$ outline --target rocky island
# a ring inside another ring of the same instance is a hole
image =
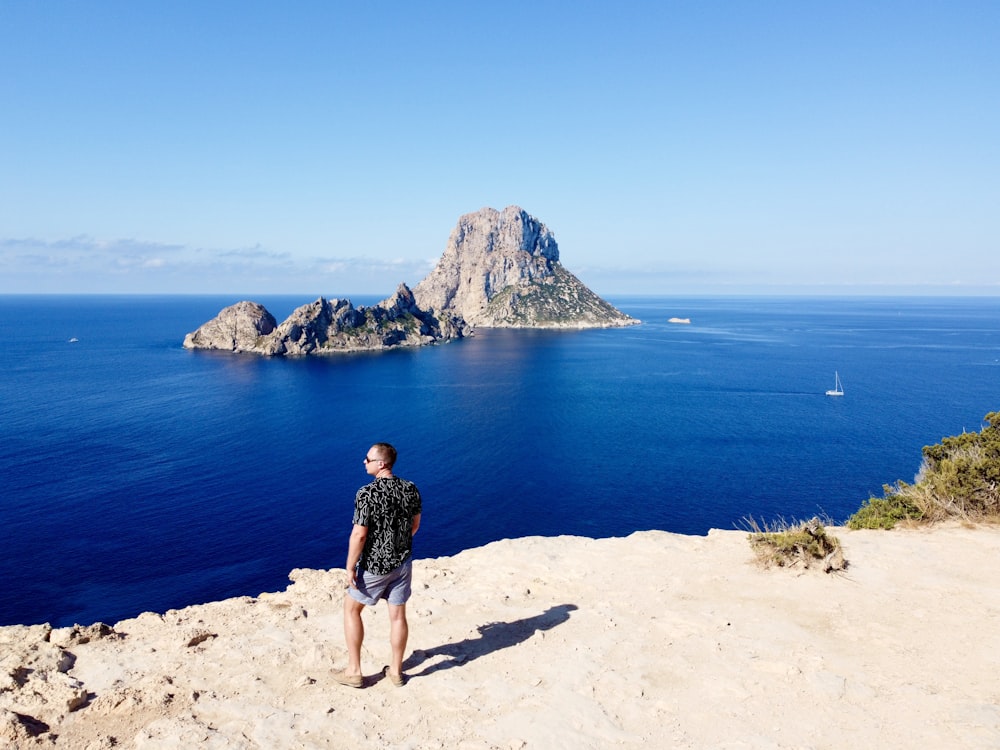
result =
[[[414,296],[421,307],[461,317],[473,326],[519,328],[591,328],[628,326],[640,322],[619,311],[588,288],[560,263],[558,246],[549,228],[517,206],[510,206],[501,211],[485,208],[460,218],[435,269],[414,288]]]
[[[299,307],[281,324],[259,303],[244,300],[228,307],[184,338],[184,348],[253,353],[269,356],[326,354],[387,349],[445,342],[471,334],[475,326],[519,328],[585,328],[626,326],[639,323],[595,294],[560,264],[557,242],[547,227],[515,205],[500,211],[489,208],[461,216],[435,269],[412,290],[402,283],[393,296],[371,307],[355,306],[348,300],[318,298],[315,302]]]
[[[243,301],[222,310],[218,316],[185,337],[183,347],[191,349],[209,349],[255,353],[269,356],[323,354],[342,352],[379,350],[403,346],[416,346],[459,338],[471,331],[465,322],[449,316],[438,317],[418,307],[409,288],[402,283],[393,296],[373,306],[356,308],[349,300],[327,300],[321,297],[312,303],[299,307],[280,326],[265,307],[255,302]]]

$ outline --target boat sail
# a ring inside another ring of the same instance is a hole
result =
[[[843,396],[844,394],[843,388],[841,382],[839,378],[839,373],[835,371],[835,385],[834,389],[825,391],[827,396]]]

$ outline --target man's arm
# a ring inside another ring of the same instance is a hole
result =
[[[416,534],[419,528],[421,520],[421,514],[419,513],[413,517],[411,525],[411,537]]]
[[[355,524],[350,535],[346,567],[349,587],[356,588],[356,577],[357,573],[356,568],[362,554],[368,531],[367,527]]]

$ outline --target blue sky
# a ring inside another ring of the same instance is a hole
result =
[[[391,293],[401,280],[413,286],[432,268],[459,216],[486,206],[519,205],[553,230],[564,265],[600,294],[998,294],[1000,286],[1000,2],[548,2],[467,3],[217,2],[87,2],[0,0],[0,293],[34,292],[284,294],[342,296]]]

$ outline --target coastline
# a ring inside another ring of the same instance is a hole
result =
[[[11,337],[1,389],[7,397],[0,473],[9,489],[4,518],[12,554],[1,561],[0,624],[114,622],[137,614],[284,588],[291,568],[340,565],[357,481],[357,435],[369,435],[373,424],[393,425],[391,438],[405,448],[402,469],[434,503],[434,519],[420,535],[418,555],[435,558],[497,539],[537,534],[624,535],[645,527],[702,535],[711,527],[733,529],[744,518],[846,518],[886,483],[912,480],[920,465],[920,447],[977,427],[995,399],[1000,301],[851,302],[635,300],[625,311],[650,322],[620,330],[574,333],[505,331],[443,347],[304,363],[201,355],[182,349],[175,333],[193,329],[211,298],[97,298],[5,303]],[[845,399],[825,398],[836,369],[849,387]],[[331,387],[345,395],[392,389],[391,399],[331,398]],[[693,326],[668,326],[664,321],[675,312],[692,317]],[[650,467],[646,482],[622,482],[622,475]],[[594,494],[586,514],[578,513],[573,500]],[[463,470],[444,470],[440,457],[453,455]]]
[[[336,686],[330,674],[344,662],[340,598],[344,570],[294,570],[288,589],[122,620],[103,636],[97,628],[0,627],[5,682],[0,689],[0,739],[16,748],[54,740],[54,747],[338,747],[350,744],[376,747],[637,747],[653,742],[679,747],[995,747],[1000,741],[1000,658],[990,642],[1000,623],[1000,591],[993,571],[1000,552],[1000,527],[951,525],[889,532],[836,530],[850,564],[844,573],[756,567],[744,531],[711,531],[705,538],[649,530],[621,538],[533,537],[499,541],[449,557],[416,560],[406,687],[397,690],[379,676],[388,650],[384,607],[365,613],[364,690]]]

